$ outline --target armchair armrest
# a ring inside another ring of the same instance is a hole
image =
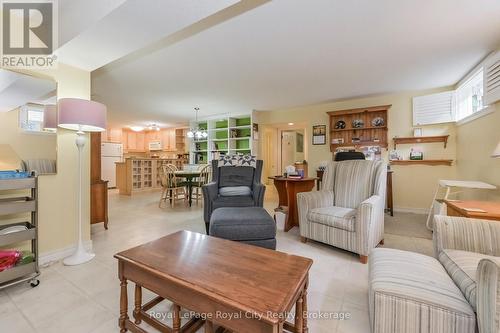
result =
[[[256,207],[263,207],[264,197],[266,189],[265,185],[261,183],[255,183],[253,186],[253,195],[254,203]]]
[[[356,230],[360,255],[368,255],[371,249],[376,246],[383,239],[384,229],[384,198],[379,195],[373,195],[360,204],[357,210],[356,216],[357,226],[357,230]]]
[[[334,205],[334,192],[331,190],[320,190],[322,191],[303,192],[297,193],[297,203],[299,222],[299,226],[302,237],[305,235],[305,231],[309,223],[307,216],[308,212],[312,209],[317,208],[332,206]]]
[[[204,200],[204,220],[206,224],[210,221],[210,217],[213,210],[212,205],[212,201],[218,197],[218,183],[216,182],[210,182],[210,183],[203,185],[202,188]]]
[[[443,249],[452,249],[479,253],[489,255],[496,256],[500,255],[499,246],[497,243],[497,237],[500,233],[500,224],[497,222],[478,219],[472,219],[461,217],[456,217],[437,215],[434,218],[434,229],[433,238],[434,254],[436,258]]]
[[[500,301],[499,300],[500,290],[499,286],[500,282],[500,267],[498,263],[488,259],[482,259],[479,263],[476,274],[477,280],[477,319],[479,331],[481,333],[495,333],[499,332]]]

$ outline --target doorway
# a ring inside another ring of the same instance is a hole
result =
[[[297,129],[295,130],[281,130],[281,170],[285,170],[287,166],[293,165],[295,162],[304,160],[304,129]]]

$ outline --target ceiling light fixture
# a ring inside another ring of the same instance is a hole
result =
[[[295,124],[293,122],[289,122],[288,124],[289,126],[293,126]]]
[[[139,132],[144,130],[144,127],[140,126],[130,126],[130,129],[135,132]]]
[[[196,127],[194,128],[190,128],[186,134],[188,138],[193,138],[197,140],[204,139],[208,137],[208,133],[207,133],[206,129],[201,129],[198,124],[198,115],[199,107],[194,107],[195,113],[195,123]]]
[[[152,131],[160,131],[160,129],[159,125],[158,125],[154,123],[152,125],[151,123],[148,127],[149,130]]]

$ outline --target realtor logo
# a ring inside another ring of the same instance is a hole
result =
[[[35,1],[25,0],[22,2],[14,0],[6,0],[2,2],[2,59],[1,63],[3,67],[30,68],[50,68],[54,67],[55,56],[52,55],[55,48],[56,25],[55,19],[57,18],[55,9],[56,5],[53,1]]]

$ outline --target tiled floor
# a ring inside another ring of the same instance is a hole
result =
[[[183,229],[204,232],[201,205],[188,208],[180,204],[175,208],[158,209],[157,202],[159,194],[149,192],[126,198],[113,192],[110,197],[110,227],[106,232],[101,225],[92,225],[92,236],[96,259],[86,264],[70,267],[55,263],[42,270],[41,284],[34,289],[25,283],[0,292],[0,333],[44,332],[65,333],[91,332],[95,333],[118,332],[117,320],[119,311],[119,285],[116,261],[112,256],[117,252]],[[315,242],[299,243],[297,228],[287,233],[278,231],[278,250],[312,258],[314,262],[310,275],[309,308],[313,315],[322,312],[350,315],[348,320],[322,319],[309,320],[310,333],[370,333],[367,306],[367,286],[368,274],[367,265],[359,264],[356,255]],[[429,239],[389,234],[385,235],[385,246],[432,254],[432,245]],[[411,214],[395,214],[400,224],[406,220],[419,221],[424,229],[425,217]],[[276,196],[270,188],[267,194],[266,207],[271,210],[276,204]],[[168,311],[168,304],[161,304],[153,310],[160,312]],[[145,293],[145,299],[152,297],[151,293]],[[134,286],[129,283],[130,293]],[[134,301],[129,296],[129,304]],[[398,228],[400,233],[405,228]]]

